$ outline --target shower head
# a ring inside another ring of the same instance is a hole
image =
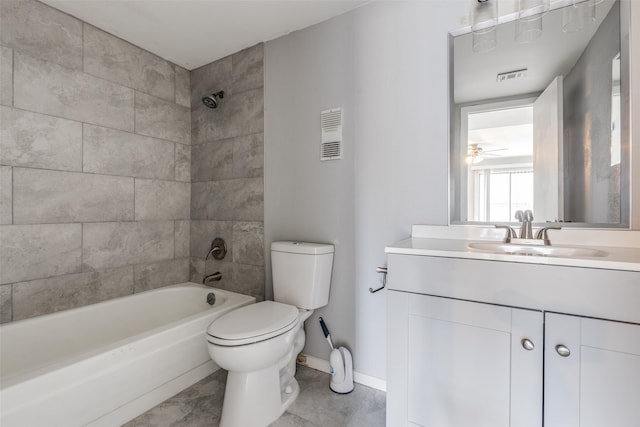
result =
[[[202,102],[209,108],[213,108],[211,109],[217,108],[218,104],[218,99],[220,99],[224,98],[224,91],[221,91],[217,92],[205,95],[202,99]]]

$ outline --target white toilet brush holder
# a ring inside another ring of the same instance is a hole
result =
[[[353,366],[351,353],[346,347],[340,347],[331,351],[330,357],[331,375],[330,389],[336,393],[343,394],[349,393],[354,390],[353,375]]]
[[[332,350],[329,359],[331,371],[331,376],[330,389],[336,393],[341,394],[347,394],[354,390],[353,377],[353,365],[351,353],[347,348],[342,346],[338,348],[334,347],[329,331],[322,317],[319,317],[319,321],[325,336]]]

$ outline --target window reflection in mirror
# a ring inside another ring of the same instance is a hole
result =
[[[528,99],[521,102],[510,102],[462,108],[463,126],[468,130],[465,137],[467,154],[466,161],[469,180],[467,187],[468,218],[472,221],[489,222],[510,222],[517,210],[533,209],[533,105]]]

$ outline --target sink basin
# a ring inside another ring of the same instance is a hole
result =
[[[509,244],[501,242],[476,242],[468,244],[468,248],[474,251],[492,253],[517,255],[538,256],[558,257],[565,258],[599,257],[603,257],[608,254],[603,251],[595,249],[579,247],[570,247],[534,245],[527,245]]]

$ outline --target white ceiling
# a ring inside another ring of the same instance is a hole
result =
[[[263,0],[51,0],[40,0],[45,3],[132,43],[185,68],[191,70],[261,42],[267,41],[323,21],[346,12],[366,3],[370,0],[289,0],[283,1]]]

